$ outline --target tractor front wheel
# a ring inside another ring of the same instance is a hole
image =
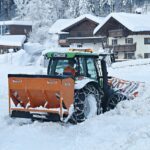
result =
[[[90,118],[96,115],[101,113],[102,111],[101,106],[101,102],[103,95],[103,94],[102,90],[99,90],[95,88],[96,87],[92,85],[88,85],[86,86],[82,89],[75,91],[74,104],[74,111],[70,119],[70,122],[75,124],[78,123],[82,122],[86,119]]]

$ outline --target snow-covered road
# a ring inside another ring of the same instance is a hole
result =
[[[150,94],[149,90],[150,78],[149,76],[150,72],[150,67],[149,63],[142,65],[145,61],[141,63],[137,60],[135,65],[130,66],[128,61],[126,64],[118,63],[113,65],[109,70],[109,75],[111,74],[114,76],[129,80],[146,81],[146,86],[145,91],[142,96],[137,98],[133,101],[125,101],[118,104],[117,108],[111,111],[101,115],[97,116],[77,125],[63,125],[59,123],[47,122],[49,123],[31,122],[30,120],[22,119],[13,119],[9,118],[8,113],[8,98],[7,73],[36,73],[40,68],[33,66],[16,66],[8,64],[0,64],[0,100],[1,98],[0,107],[0,150],[32,150],[34,149],[39,150],[43,149],[48,150],[48,149],[67,150],[111,150],[109,149],[118,150],[150,150]]]

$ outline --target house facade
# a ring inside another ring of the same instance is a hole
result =
[[[99,36],[106,36],[107,38],[107,43],[104,48],[108,48],[111,49],[115,53],[119,60],[120,59],[125,59],[144,58],[150,58],[150,22],[147,21],[150,17],[149,15],[136,14],[122,13],[113,13],[106,17],[104,21],[104,22],[97,27],[94,31],[94,35]]]
[[[102,43],[105,42],[106,39],[105,38],[100,36],[98,37],[93,35],[93,32],[94,30],[99,24],[103,19],[92,15],[87,14],[82,16],[81,16],[75,19],[70,20],[64,28],[61,28],[61,30],[58,34],[58,42],[61,47],[65,47],[82,48],[80,47],[87,48],[91,48],[95,50],[98,50],[102,48]]]

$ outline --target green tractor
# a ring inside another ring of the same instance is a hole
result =
[[[99,54],[94,52],[90,49],[72,49],[68,51],[48,52],[44,55],[49,62],[48,64],[47,75],[16,75],[14,74],[8,75],[9,79],[9,112],[11,117],[36,118],[40,118],[42,112],[45,116],[45,120],[50,120],[54,121],[56,118],[63,121],[68,121],[72,123],[77,123],[82,122],[86,119],[105,112],[106,111],[114,108],[118,102],[127,98],[123,93],[118,90],[113,89],[108,81],[109,77],[108,77],[106,61],[105,60],[108,55],[106,54]],[[11,104],[13,101],[13,107]],[[57,117],[52,117],[57,115],[58,113]]]
[[[106,57],[110,57],[109,58],[114,60],[114,59],[113,55],[105,54],[94,53],[91,49],[72,49],[68,52],[69,51],[62,52],[48,52],[45,56],[48,60],[49,58],[49,63],[47,73],[48,75],[57,76],[70,76],[75,80],[74,93],[74,100],[72,113],[68,117],[70,122],[75,123],[82,122],[86,119],[102,113],[111,109],[115,108],[118,102],[127,98],[124,94],[121,93],[117,90],[112,89],[108,81],[109,77],[108,76],[106,61]],[[75,70],[75,74],[74,75],[70,72],[65,72],[65,68],[69,65],[71,61],[72,62],[72,66]]]

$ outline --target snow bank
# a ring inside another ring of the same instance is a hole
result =
[[[109,76],[112,76],[120,78],[126,80],[134,81],[138,81],[143,82],[150,83],[150,77],[149,79],[150,69],[150,59],[135,59],[137,60],[133,60],[121,62],[113,63],[108,69]]]
[[[28,65],[33,62],[33,60],[32,56],[31,56],[27,53],[25,52],[27,51],[21,50],[20,50],[17,52],[4,54],[0,55],[0,64],[6,64],[21,65]]]
[[[29,43],[25,43],[24,46],[24,50],[28,53],[32,55],[41,53],[45,48],[44,47],[44,46],[38,43],[33,43],[27,42]]]
[[[149,90],[150,88],[150,84],[146,84],[146,86],[145,86],[143,91],[141,95],[133,100],[127,101],[123,101],[119,103],[115,109],[107,113],[109,115],[113,115],[130,116],[137,116],[150,115],[150,94]]]
[[[135,66],[144,65],[150,64],[150,58],[146,58],[148,59],[139,59],[126,61],[118,62],[112,64],[112,67],[115,68],[127,67],[131,67]]]

